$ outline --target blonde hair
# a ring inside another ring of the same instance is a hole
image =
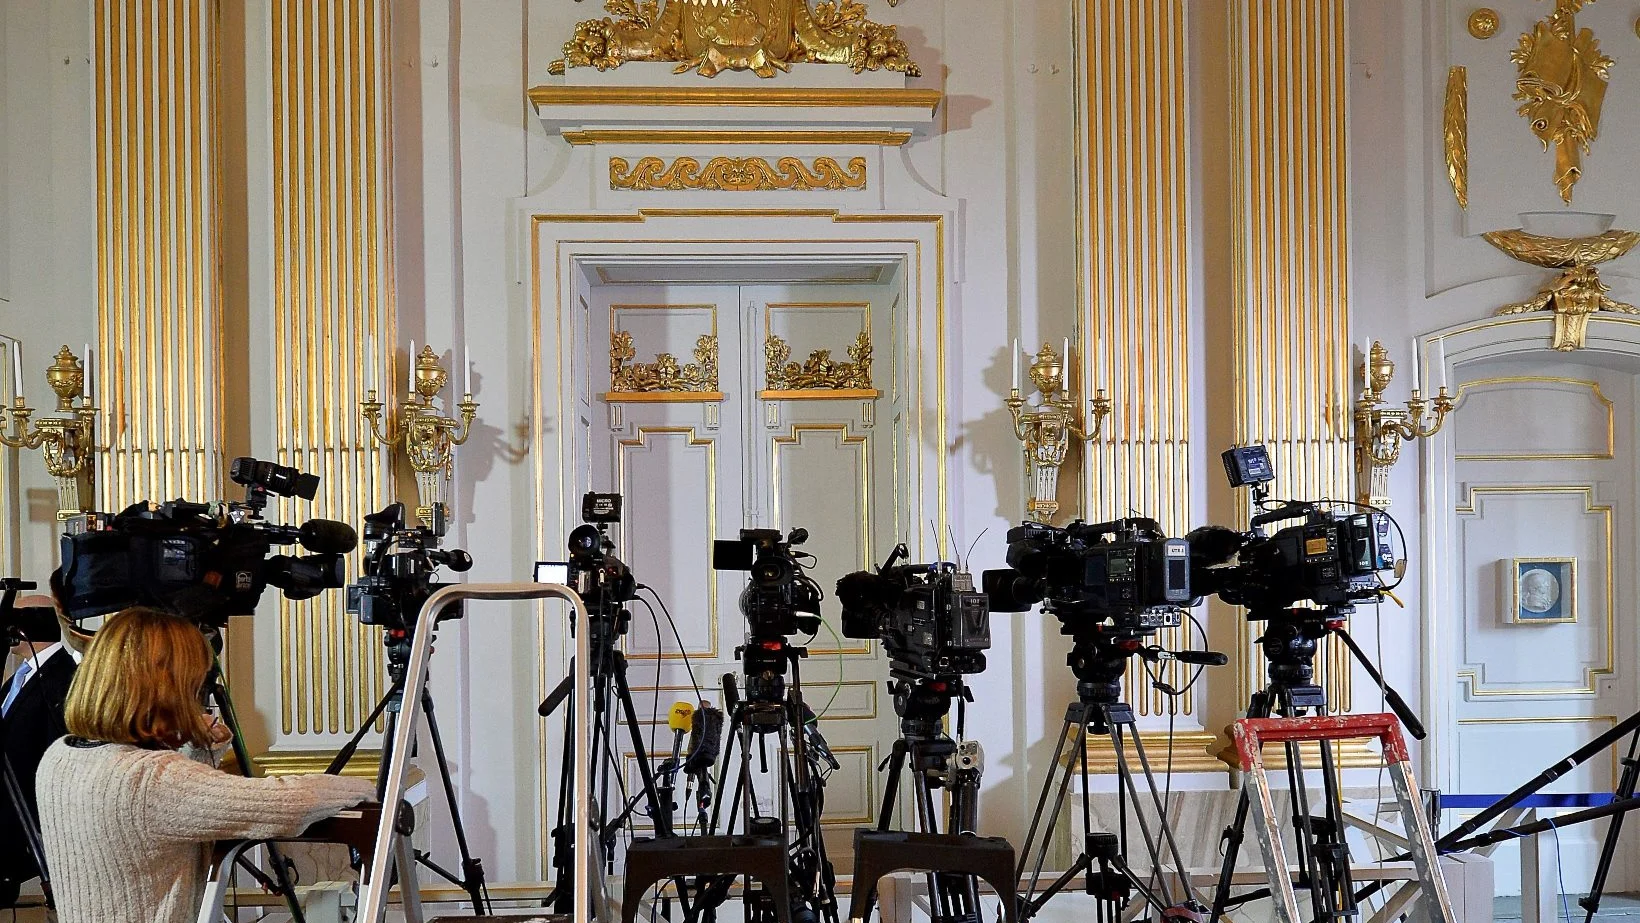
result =
[[[201,747],[210,746],[209,721],[200,702],[200,692],[215,658],[201,630],[185,619],[151,608],[135,607],[118,612],[96,633],[73,680],[65,704],[65,721],[68,733],[82,738],[147,747],[177,748],[188,742]]]

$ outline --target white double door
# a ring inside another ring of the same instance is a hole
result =
[[[712,542],[736,539],[743,528],[806,529],[810,538],[797,549],[813,556],[809,573],[824,592],[819,633],[792,638],[810,652],[799,664],[802,692],[837,763],[826,784],[823,820],[832,857],[847,874],[854,826],[875,823],[883,790],[877,767],[899,731],[886,686],[887,664],[875,642],[841,636],[836,579],[880,560],[905,534],[897,434],[904,432],[894,314],[900,308],[892,286],[813,285],[807,286],[598,286],[586,317],[587,355],[597,359],[613,330],[631,335],[634,363],[652,364],[663,351],[688,367],[703,336],[716,336],[719,399],[678,392],[636,401],[610,395],[613,373],[590,361],[581,402],[588,489],[619,492],[624,498],[624,521],[613,533],[621,557],[666,606],[635,604],[626,646],[638,712],[652,727],[656,759],[669,755],[673,744],[665,719],[671,704],[703,697],[722,705],[722,674],[737,672],[747,623],[738,605],[747,574],[712,569]],[[819,348],[843,363],[862,329],[876,346],[871,378],[880,398],[766,399],[766,341],[772,332],[790,345],[790,361],[800,364]],[[765,810],[777,814],[772,785],[760,784],[756,790]],[[686,806],[674,819],[679,830],[694,829],[694,807]],[[628,779],[635,785],[637,764],[624,735]]]

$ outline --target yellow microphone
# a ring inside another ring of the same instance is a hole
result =
[[[692,726],[692,716],[695,709],[689,702],[677,702],[671,708],[669,714],[668,725],[670,729],[676,732],[688,732]]]

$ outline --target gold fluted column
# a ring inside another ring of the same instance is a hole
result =
[[[1278,473],[1273,492],[1276,498],[1352,500],[1350,353],[1347,294],[1346,5],[1345,0],[1233,0],[1228,13],[1230,190],[1229,285],[1235,444],[1265,443]],[[1352,707],[1347,652],[1334,640],[1317,657],[1317,674],[1334,710]],[[1238,612],[1238,703],[1265,681],[1264,660],[1252,643],[1260,626],[1248,625]],[[1244,490],[1235,500],[1237,523],[1247,522],[1250,500]]]
[[[93,11],[96,201],[98,403],[110,410],[105,429],[108,450],[98,482],[98,507],[117,510],[137,500],[204,499],[220,496],[222,488],[221,410],[218,387],[222,373],[215,202],[216,142],[213,121],[218,25],[217,6],[192,0],[96,0]]]
[[[274,0],[271,17],[272,233],[273,395],[279,461],[322,476],[322,487],[314,503],[283,503],[288,520],[317,515],[360,525],[363,515],[381,508],[389,494],[390,465],[361,427],[356,405],[368,382],[368,363],[379,362],[393,340],[388,152],[389,71],[387,0]],[[280,602],[281,728],[286,735],[351,733],[383,691],[383,658],[376,630],[360,626],[345,610],[344,594],[331,592],[301,603]],[[378,381],[390,388],[402,385],[406,377],[378,367]],[[378,355],[367,355],[373,337]],[[358,573],[356,556],[348,573]]]
[[[1190,416],[1190,256],[1188,244],[1187,25],[1185,0],[1083,0],[1080,36],[1081,200],[1084,309],[1079,355],[1094,358],[1079,365],[1087,391],[1108,387],[1113,406],[1102,436],[1087,447],[1087,517],[1101,521],[1129,515],[1154,516],[1170,535],[1182,535],[1191,527]],[[1177,715],[1175,768],[1189,770],[1219,766],[1205,755],[1205,744],[1214,737],[1198,728],[1196,688],[1173,700],[1153,689],[1135,666],[1129,673],[1126,695],[1141,716]],[[1189,624],[1158,639],[1172,649],[1203,643]],[[1185,686],[1189,675],[1170,663],[1162,675],[1177,688]],[[1109,758],[1099,752],[1095,741],[1093,762],[1109,766]]]

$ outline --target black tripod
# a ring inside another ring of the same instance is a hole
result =
[[[627,677],[627,659],[617,645],[631,617],[619,604],[588,599],[589,649],[593,719],[590,751],[598,794],[591,808],[591,827],[598,838],[607,871],[614,873],[616,839],[640,801],[644,803],[658,839],[672,836],[672,802],[660,796]],[[558,913],[574,912],[573,883],[573,765],[567,758],[562,765],[556,823],[552,832],[555,885],[545,901]],[[641,782],[641,791],[627,798],[624,783],[618,783],[622,794],[620,809],[610,816],[609,803],[612,775],[620,770],[621,762],[614,750],[614,721],[625,724],[637,764]],[[542,718],[552,715],[568,698],[573,686],[573,660],[569,674],[557,685],[537,709]],[[573,732],[577,718],[572,705],[566,710],[564,753],[573,752]],[[612,717],[611,694],[618,700],[621,716]]]
[[[1121,701],[1121,683],[1129,657],[1147,653],[1140,639],[1143,630],[1117,631],[1113,636],[1097,632],[1077,633],[1067,660],[1078,680],[1078,700],[1068,706],[1049,774],[1040,793],[1020,857],[1018,876],[1025,879],[1026,891],[1019,896],[1019,920],[1028,920],[1040,912],[1049,899],[1085,873],[1085,892],[1097,899],[1096,919],[1105,923],[1119,921],[1134,892],[1166,920],[1198,919],[1203,910],[1188,883],[1186,868],[1130,706]],[[1086,743],[1090,732],[1108,736],[1112,744],[1118,776],[1118,833],[1095,830],[1091,807]],[[1079,778],[1085,794],[1081,812],[1082,849],[1069,868],[1039,893],[1037,885],[1072,777]],[[1128,805],[1131,800],[1153,872],[1154,887],[1128,865]],[[1158,818],[1158,830],[1151,830],[1125,752],[1129,741],[1138,759]],[[1206,652],[1183,652],[1175,656],[1182,661],[1209,664],[1224,663],[1223,655]],[[1175,865],[1180,901],[1162,871],[1164,847]],[[1069,740],[1075,748],[1069,758],[1061,760]],[[1048,820],[1039,842],[1037,835],[1044,816]]]
[[[954,699],[957,703],[956,737],[962,740],[964,729],[964,705],[970,694],[960,675],[933,677],[897,677],[891,684],[896,714],[900,717],[900,734],[884,764],[888,771],[877,831],[889,831],[902,774],[908,763],[912,771],[912,792],[917,828],[922,833],[940,834],[940,824],[932,792],[942,788],[950,793],[947,817],[947,833],[973,835],[977,826],[978,794],[982,765],[976,753],[963,749],[975,745],[966,743],[961,747],[945,734],[942,724]],[[928,874],[932,923],[981,923],[978,880],[972,875],[932,872]],[[869,901],[861,918],[869,916],[871,908]]]
[[[489,900],[482,861],[471,854],[461,817],[459,806],[442,739],[437,723],[431,689],[424,688],[421,698],[421,707],[426,717],[426,723],[460,856],[461,872],[457,874],[435,863],[426,851],[414,850],[414,860],[468,893],[475,916],[488,914]],[[360,724],[359,728],[338,753],[326,771],[333,774],[340,772],[351,759],[364,737],[385,712],[386,718],[384,741],[393,739],[402,705],[411,641],[407,631],[387,630],[383,636],[391,685],[383,697]],[[391,769],[390,749],[384,748],[377,770],[377,797],[382,799]]]
[[[1307,712],[1324,717],[1329,710],[1324,690],[1314,682],[1314,659],[1320,641],[1329,635],[1339,637],[1385,695],[1385,700],[1414,737],[1421,739],[1426,735],[1419,721],[1343,628],[1350,606],[1330,606],[1318,609],[1296,608],[1267,613],[1249,611],[1248,620],[1269,622],[1259,642],[1268,664],[1269,684],[1252,695],[1247,711],[1248,718],[1297,717]],[[1324,815],[1312,817],[1299,742],[1284,743],[1297,853],[1298,885],[1308,890],[1315,921],[1341,920],[1358,914],[1358,902],[1351,877],[1337,767],[1329,740],[1317,742],[1323,781]],[[1232,878],[1250,809],[1248,790],[1243,786],[1233,824],[1223,832],[1224,855],[1210,919],[1218,921],[1226,911],[1271,894],[1268,886],[1231,896]]]
[[[5,789],[8,800],[13,808],[24,836],[24,845],[37,870],[46,906],[51,908],[55,907],[38,820],[29,806],[27,799],[8,757],[0,753],[0,783]]]
[[[744,830],[753,836],[782,838],[788,842],[788,883],[793,923],[838,923],[834,868],[827,856],[819,821],[824,807],[824,761],[834,772],[839,765],[818,729],[815,716],[802,701],[799,661],[808,654],[806,648],[790,645],[783,640],[750,641],[739,650],[746,677],[746,699],[738,698],[734,674],[724,675],[725,705],[731,719],[716,785],[720,797],[713,805],[708,834],[716,834],[724,803],[731,805],[724,832],[731,833],[742,815]],[[734,875],[702,876],[694,886],[694,900],[683,901],[687,921],[715,920],[716,909],[728,898]],[[770,736],[778,738],[773,794],[780,816],[765,816],[758,811],[752,776],[753,740],[758,742],[760,773],[769,775],[770,761],[767,741]],[[777,918],[772,898],[760,883],[745,892],[747,923],[773,923]],[[732,796],[721,797],[731,764],[739,766]],[[789,686],[784,679],[788,665],[792,674]]]

